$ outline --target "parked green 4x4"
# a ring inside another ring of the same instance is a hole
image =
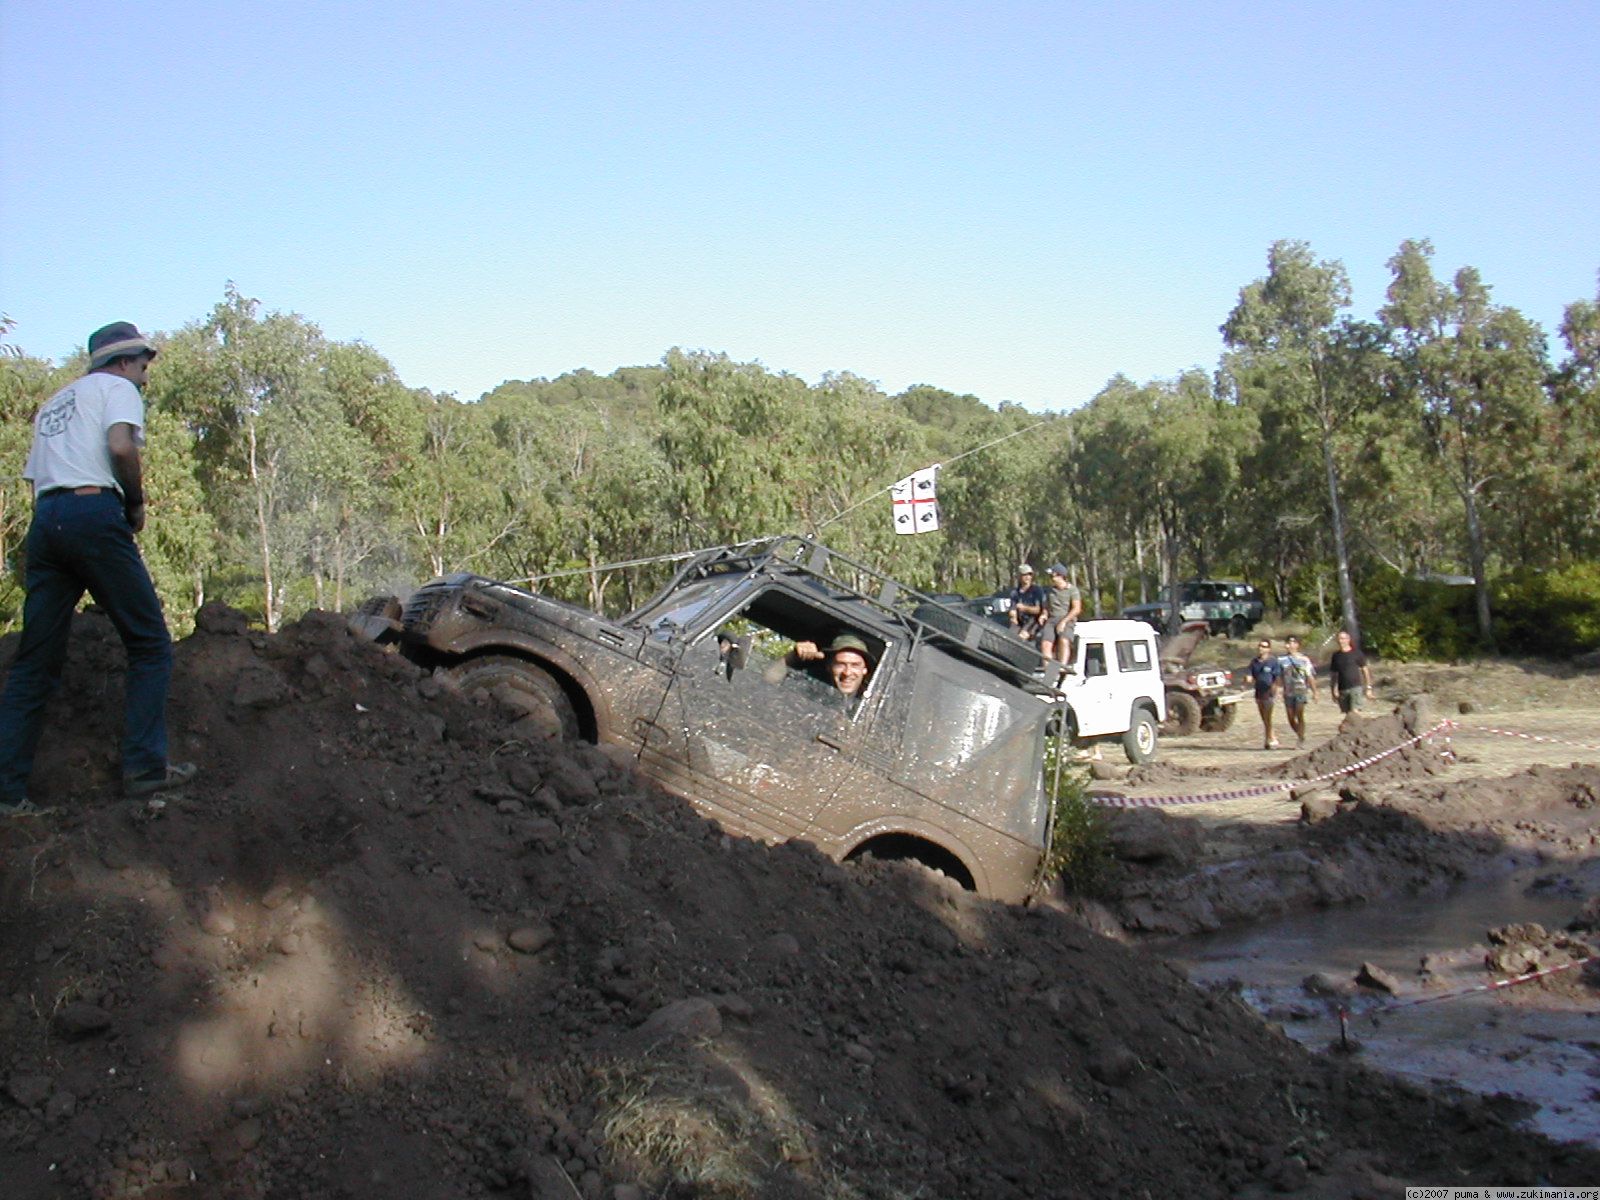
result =
[[[1265,605],[1260,592],[1250,584],[1239,581],[1202,579],[1184,581],[1179,584],[1179,624],[1204,620],[1211,634],[1224,634],[1236,638],[1244,637],[1264,617]],[[1155,601],[1124,608],[1123,617],[1144,621],[1161,631],[1167,627],[1171,611],[1167,590],[1163,588]]]

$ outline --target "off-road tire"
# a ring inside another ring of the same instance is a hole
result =
[[[1205,732],[1219,733],[1228,730],[1234,722],[1240,703],[1224,705],[1213,702],[1206,708],[1201,721],[1201,729]]]
[[[1246,637],[1252,625],[1244,615],[1240,614],[1232,617],[1227,626],[1227,635],[1236,640]]]
[[[1143,765],[1153,761],[1156,756],[1159,740],[1157,722],[1147,710],[1141,708],[1133,712],[1129,728],[1122,736],[1123,750],[1131,764]]]
[[[505,655],[488,655],[468,660],[449,669],[448,674],[463,693],[500,693],[498,698],[523,711],[541,733],[568,741],[578,740],[580,733],[579,721],[572,704],[557,681],[542,667],[522,659]]]
[[[945,644],[957,652],[970,649],[974,645],[983,652],[998,658],[1019,670],[1031,673],[1036,671],[1044,664],[1035,643],[1023,641],[989,621],[969,616],[935,604],[920,604],[912,612],[913,618],[950,637]]]
[[[1167,717],[1160,727],[1162,736],[1190,736],[1202,728],[1202,708],[1200,702],[1190,693],[1179,691],[1167,691],[1166,696]]]

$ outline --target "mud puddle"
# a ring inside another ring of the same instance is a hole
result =
[[[1600,993],[1567,971],[1556,988],[1539,981],[1379,1012],[1387,1005],[1469,989],[1495,979],[1483,968],[1487,930],[1523,921],[1560,931],[1576,913],[1585,896],[1600,891],[1600,860],[1556,867],[1544,865],[1428,897],[1390,899],[1373,905],[1300,914],[1267,925],[1192,938],[1153,940],[1147,947],[1180,967],[1199,985],[1238,983],[1246,1000],[1298,1042],[1318,1050],[1340,1043],[1339,1005],[1349,1008],[1348,1037],[1368,1065],[1414,1081],[1455,1086],[1486,1095],[1506,1094],[1533,1106],[1526,1125],[1553,1138],[1600,1146]],[[1363,962],[1391,973],[1403,985],[1399,998],[1353,986]],[[1304,982],[1315,973],[1340,986],[1342,996],[1310,995]],[[1431,980],[1418,972],[1428,955]]]

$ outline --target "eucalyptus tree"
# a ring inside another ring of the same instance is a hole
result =
[[[814,467],[804,433],[807,386],[797,376],[771,373],[758,364],[733,362],[724,354],[674,349],[664,357],[665,375],[657,397],[661,420],[657,441],[671,474],[666,493],[673,535],[680,547],[739,541],[796,527],[804,517],[799,503]]]
[[[1238,301],[1221,329],[1226,346],[1250,352],[1274,370],[1276,389],[1286,405],[1309,421],[1321,455],[1330,531],[1344,624],[1359,640],[1359,624],[1351,572],[1346,521],[1341,492],[1339,435],[1360,412],[1376,404],[1382,395],[1377,385],[1377,332],[1371,327],[1338,316],[1350,303],[1350,285],[1344,265],[1336,260],[1316,261],[1307,242],[1281,239],[1268,249],[1268,274],[1241,289]]]
[[[1407,240],[1388,263],[1393,277],[1380,316],[1394,341],[1401,393],[1415,405],[1419,428],[1435,462],[1443,468],[1463,508],[1469,565],[1474,579],[1478,634],[1487,646],[1493,643],[1488,566],[1489,555],[1482,510],[1484,495],[1530,447],[1528,433],[1537,426],[1544,400],[1545,338],[1539,328],[1514,309],[1491,303],[1489,288],[1474,267],[1462,267],[1448,284],[1437,280],[1432,269],[1433,246],[1425,240]]]
[[[40,405],[69,380],[73,372],[54,367],[50,362],[24,354],[20,349],[6,342],[11,322],[0,318],[0,628],[20,618],[22,595],[22,545],[33,513],[32,485],[22,478],[22,468],[30,449],[33,433],[33,418]]]
[[[1600,286],[1594,300],[1578,300],[1566,307],[1559,332],[1568,351],[1551,382],[1557,413],[1555,448],[1564,488],[1559,521],[1562,532],[1561,551],[1566,558],[1600,558]]]

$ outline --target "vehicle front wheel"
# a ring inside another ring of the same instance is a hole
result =
[[[1170,691],[1166,695],[1167,718],[1161,727],[1161,733],[1166,736],[1188,736],[1200,731],[1202,720],[1202,709],[1198,700],[1188,692]]]
[[[1247,618],[1242,615],[1235,615],[1228,624],[1228,635],[1234,639],[1241,639],[1247,636],[1251,627]]]
[[[1141,709],[1134,713],[1129,729],[1124,734],[1122,740],[1125,753],[1131,764],[1140,765],[1152,762],[1156,755],[1158,743],[1158,733],[1156,721],[1148,711]]]
[[[488,655],[469,660],[448,670],[448,675],[464,694],[482,693],[490,695],[509,708],[524,714],[515,724],[521,731],[544,738],[577,739],[580,733],[578,719],[572,704],[554,677],[540,666],[522,659],[503,655]]]

